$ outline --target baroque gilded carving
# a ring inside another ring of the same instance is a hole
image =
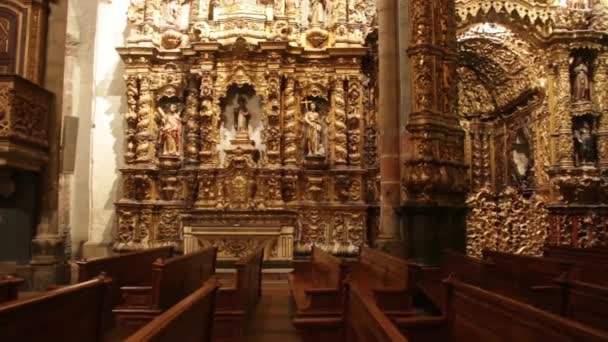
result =
[[[219,246],[221,258],[233,258],[251,249],[254,242],[266,233],[273,236],[267,247],[267,257],[279,260],[292,257],[294,252],[306,254],[311,248],[294,248],[313,241],[336,253],[354,255],[367,238],[367,210],[378,202],[377,180],[378,166],[376,116],[376,67],[364,65],[364,61],[373,60],[372,52],[364,45],[368,34],[376,31],[376,10],[372,1],[346,0],[310,2],[286,1],[265,2],[257,1],[131,0],[125,46],[117,49],[125,64],[126,103],[125,148],[122,190],[116,204],[119,233],[114,246],[116,250],[129,250],[167,244],[192,252],[201,246]],[[214,238],[208,227],[225,232]],[[280,224],[270,219],[275,216],[284,218]]]
[[[501,251],[509,253],[534,255],[538,256],[542,255],[542,249],[546,242],[549,230],[549,215],[544,203],[536,198],[527,198],[513,188],[508,187],[499,193],[493,192],[487,185],[469,196],[467,203],[471,208],[467,220],[467,254],[477,257],[481,257],[482,251],[486,249]]]

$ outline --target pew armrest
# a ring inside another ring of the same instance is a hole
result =
[[[150,286],[126,286],[120,288],[121,293],[123,300],[123,304],[120,306],[129,307],[140,307],[144,306],[148,307],[153,305],[153,288]]]
[[[341,307],[340,298],[340,293],[338,288],[309,288],[304,290],[306,296],[309,300],[309,309],[314,310],[337,310]]]

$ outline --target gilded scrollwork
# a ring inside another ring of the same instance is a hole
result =
[[[467,203],[472,209],[467,218],[467,253],[472,256],[481,257],[482,250],[487,249],[519,254],[542,255],[542,249],[545,244],[549,231],[549,215],[544,203],[534,198],[529,199],[510,186],[499,193],[493,192],[487,185],[469,196]]]

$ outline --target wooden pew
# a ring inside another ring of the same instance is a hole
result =
[[[561,302],[559,297],[560,289],[555,280],[563,277],[568,278],[573,270],[573,265],[559,260],[534,257],[484,250],[483,254],[485,260],[490,262],[487,266],[487,289],[538,307],[557,314],[561,313]]]
[[[9,275],[0,275],[0,303],[12,301],[18,299],[18,289],[24,281],[24,279],[19,278]]]
[[[418,283],[418,286],[426,296],[430,298],[435,305],[440,308],[444,307],[445,299],[445,292],[443,287],[442,280],[451,276],[455,276],[469,284],[484,288],[487,286],[486,274],[488,262],[468,256],[464,254],[448,250],[445,250],[442,255],[442,259],[440,267],[427,267],[422,270],[421,279]]]
[[[261,295],[262,265],[264,254],[265,245],[258,248],[248,255],[243,257],[235,262],[236,274],[233,283],[222,285],[219,290],[216,307],[214,327],[214,340],[238,341],[243,337],[246,321],[255,307]]]
[[[346,264],[339,259],[317,247],[313,247],[310,260],[294,262],[294,271],[289,274],[288,279],[293,300],[296,309],[295,316],[292,322],[297,329],[301,331],[303,341],[333,341],[340,336],[342,321],[342,310],[343,288],[342,283],[346,275],[347,269]]]
[[[561,297],[562,301],[561,310],[561,315],[575,321],[583,323],[596,328],[608,331],[608,287],[566,278],[565,277],[558,280],[557,281],[561,287]]]
[[[370,296],[375,299],[375,302],[382,311],[390,311],[396,314],[403,314],[408,315],[412,308],[412,292],[415,288],[419,277],[415,275],[422,267],[419,265],[393,256],[384,252],[366,247],[362,247],[357,262],[351,266],[349,274],[347,278],[347,282],[356,284],[360,291],[368,292]]]
[[[576,248],[568,246],[548,246],[543,249],[543,256],[546,258],[557,259],[577,264],[608,264],[608,248]]]
[[[62,341],[66,342],[101,341],[103,332],[103,313],[104,303],[107,299],[108,287],[111,282],[109,278],[101,277],[89,281],[47,292],[27,300],[19,300],[8,303],[0,308],[0,341]]]
[[[108,318],[106,321],[110,326],[114,323],[112,319],[112,309],[122,303],[122,297],[120,288],[126,286],[138,286],[147,285],[152,283],[152,275],[151,268],[153,262],[159,259],[167,259],[171,257],[173,252],[173,247],[160,247],[107,257],[88,260],[77,261],[78,271],[78,282],[83,282],[92,279],[103,272],[112,279],[112,285],[110,289],[110,299],[107,304],[106,313]]]
[[[396,318],[411,317],[424,314],[413,308],[413,295],[420,278],[426,275],[430,283],[434,279],[440,283],[439,269],[431,269],[370,248],[362,247],[357,264],[353,264],[345,282],[347,297],[345,301],[344,322],[344,336],[346,341],[406,341],[405,337],[399,332],[391,321]]]
[[[171,342],[175,341],[186,342],[200,342],[212,340],[213,322],[216,294],[219,285],[215,277],[211,277],[203,286],[155,318],[127,339],[126,342]]]
[[[347,283],[345,293],[344,328],[342,341],[363,342],[406,342],[408,341],[401,333],[394,324],[378,307],[375,302],[374,298],[354,285]]]
[[[575,341],[579,342],[594,341],[608,341],[608,333],[572,321],[503,296],[465,283],[455,278],[446,280],[447,299],[446,316],[421,320],[417,318],[396,318],[394,322],[406,337],[416,341],[490,341],[503,342],[512,341],[525,342],[548,341],[556,342],[563,341]]]
[[[122,334],[129,333],[139,328],[198,289],[207,280],[215,274],[216,248],[208,248],[195,253],[175,257],[165,260],[158,260],[152,264],[152,284],[145,286],[125,286],[121,288],[124,302],[113,310],[117,326]]]

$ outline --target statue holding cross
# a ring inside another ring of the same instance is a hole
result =
[[[323,145],[322,132],[323,129],[320,116],[317,110],[317,107],[315,102],[308,100],[301,101],[305,106],[307,111],[304,115],[303,119],[305,127],[304,126],[305,149],[306,156],[321,156],[325,154],[325,149]]]

